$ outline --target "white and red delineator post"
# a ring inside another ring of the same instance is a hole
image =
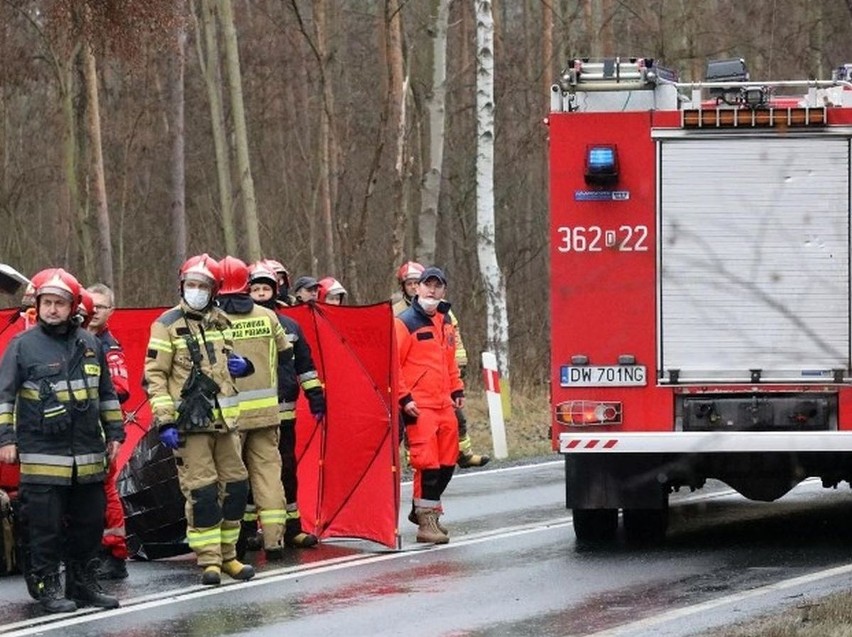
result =
[[[493,447],[494,457],[500,459],[508,457],[508,453],[500,385],[500,374],[495,354],[489,352],[482,352],[482,359],[484,384],[488,408]]]

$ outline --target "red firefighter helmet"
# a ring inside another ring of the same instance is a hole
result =
[[[211,257],[206,253],[189,258],[180,269],[180,279],[181,283],[189,279],[204,282],[212,286],[214,295],[221,285],[221,269],[217,261]]]
[[[27,285],[21,299],[21,308],[26,309],[31,308],[35,306],[35,288],[31,280]]]
[[[290,279],[289,272],[283,264],[276,260],[267,258],[262,260],[267,269],[271,270],[276,276],[284,277],[283,285],[288,288],[290,287]]]
[[[218,294],[239,294],[247,291],[249,283],[249,270],[247,265],[241,260],[235,257],[230,256],[226,256],[219,262],[222,278],[222,285]]]
[[[70,301],[72,314],[76,312],[81,300],[81,287],[78,281],[73,275],[61,268],[50,268],[38,272],[32,279],[32,284],[35,290],[36,305],[38,305],[38,298],[44,294],[54,294]]]
[[[317,300],[324,303],[329,295],[346,295],[347,292],[340,282],[334,278],[329,276],[319,280]]]
[[[408,261],[401,265],[397,271],[397,278],[400,285],[404,285],[406,281],[419,279],[420,276],[425,268],[422,264],[412,261]]]
[[[268,264],[269,260],[262,260],[254,263],[249,267],[249,285],[256,283],[264,283],[271,286],[274,293],[277,293],[278,285],[278,281],[275,272]]]
[[[85,288],[81,288],[80,292],[81,300],[80,304],[77,310],[77,314],[82,318],[81,326],[85,328],[91,320],[94,314],[94,299],[89,291]]]

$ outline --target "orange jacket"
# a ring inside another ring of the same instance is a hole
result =
[[[401,407],[414,400],[419,407],[432,408],[443,408],[452,405],[452,400],[463,395],[463,387],[455,357],[455,331],[448,313],[449,305],[444,303],[432,318],[426,314],[416,301],[394,319],[400,369],[399,380],[399,400]]]

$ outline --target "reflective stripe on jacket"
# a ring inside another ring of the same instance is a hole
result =
[[[164,312],[151,326],[150,337],[146,356],[144,380],[156,426],[176,422],[181,390],[192,369],[193,365],[186,338],[194,339],[198,344],[202,358],[200,367],[219,387],[212,429],[236,429],[239,413],[239,404],[236,387],[227,369],[227,357],[233,350],[232,342],[227,333],[230,323],[226,315],[216,307],[201,315],[181,304]]]
[[[39,323],[33,328],[16,336],[6,349],[0,367],[0,446],[16,443],[21,464],[21,483],[70,485],[74,474],[79,482],[98,482],[104,479],[106,441],[124,441],[124,433],[121,410],[111,381],[103,352],[96,338],[81,328],[73,327],[67,335],[50,334]]]
[[[263,427],[277,426],[279,421],[278,394],[278,381],[279,359],[285,368],[289,360],[289,369],[292,370],[292,346],[275,312],[254,303],[250,312],[242,314],[232,313],[227,314],[231,324],[230,335],[233,342],[234,352],[250,360],[255,370],[250,376],[235,379],[240,405],[239,430],[246,430]]]
[[[452,405],[451,395],[464,391],[455,356],[455,333],[449,316],[439,311],[430,318],[416,301],[410,307],[395,318],[395,331],[398,349],[400,370],[399,395],[402,401],[409,395],[419,407],[440,408]]]

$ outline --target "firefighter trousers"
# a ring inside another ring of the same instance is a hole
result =
[[[458,424],[454,408],[450,406],[436,409],[425,407],[419,407],[419,415],[415,423],[406,426],[406,436],[409,444],[410,464],[414,471],[413,492],[415,506],[431,508],[440,506],[440,498],[452,476],[458,456]]]
[[[281,470],[280,479],[284,488],[286,503],[291,504],[297,502],[298,485],[297,472],[296,443],[296,429],[295,420],[290,420],[286,421],[282,421],[280,428],[279,451],[281,459]]]
[[[284,489],[286,505],[285,541],[291,541],[303,532],[300,513],[297,500],[298,492],[297,460],[296,453],[296,420],[282,420],[280,430],[279,450],[281,459],[281,474],[280,478]]]
[[[117,463],[111,462],[104,483],[104,490],[106,499],[105,524],[102,541],[102,546],[105,551],[114,557],[123,560],[128,558],[128,552],[126,542],[125,515],[116,484],[118,474]]]
[[[103,532],[105,500],[103,482],[98,482],[82,484],[75,482],[70,485],[49,485],[22,483],[20,487],[21,513],[27,532],[29,555],[29,573],[39,576],[60,572],[60,561],[86,563],[97,555]]]
[[[239,435],[233,430],[200,433],[182,434],[181,438],[182,444],[175,452],[179,483],[186,502],[187,536],[190,548],[195,552],[199,566],[219,565],[236,557],[236,543],[246,505],[248,490],[247,472],[241,457]]]
[[[252,497],[257,510],[257,516],[263,531],[264,549],[276,549],[282,547],[286,515],[284,491],[280,477],[281,469],[281,459],[278,448],[279,442],[279,429],[277,423],[272,426],[246,430],[240,433],[242,444],[242,456],[248,473]]]

